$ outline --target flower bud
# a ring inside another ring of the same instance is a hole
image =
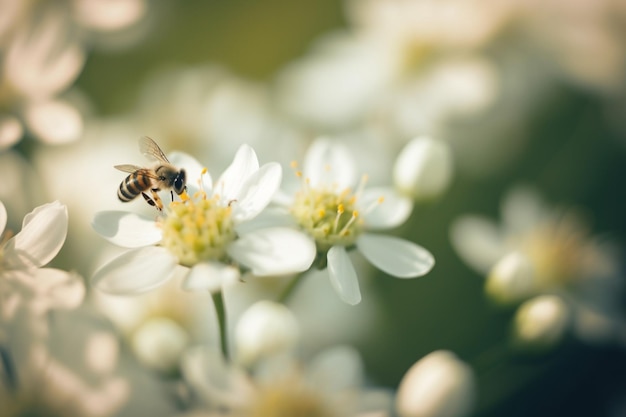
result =
[[[405,146],[396,159],[393,175],[395,186],[399,192],[415,200],[425,200],[435,198],[447,189],[451,181],[453,172],[453,163],[451,151],[447,143],[435,140],[429,137],[422,136],[414,139]]]
[[[548,348],[553,346],[561,340],[569,320],[570,313],[568,307],[561,297],[553,295],[542,295],[527,301],[521,305],[516,314],[514,331],[516,340],[518,343],[535,348]]]
[[[292,348],[296,345],[299,337],[299,328],[295,317],[291,311],[283,305],[269,301],[259,301],[245,311],[239,320],[234,334],[238,360],[244,365],[250,365],[263,357],[283,352]]]
[[[475,396],[475,383],[474,374],[470,367],[459,359],[450,351],[440,350],[431,353],[414,364],[404,376],[398,389],[396,400],[396,408],[400,417],[459,417],[468,415],[473,407]]]
[[[135,353],[141,362],[153,369],[163,372],[169,372],[174,370],[178,367],[180,359],[189,342],[189,337],[186,331],[182,327],[172,320],[164,317],[149,319],[136,330],[132,338],[132,346]]]
[[[532,293],[534,285],[534,278],[533,267],[528,258],[520,252],[512,252],[500,259],[492,269],[487,278],[485,290],[490,297],[496,301],[503,304],[508,304],[518,302],[530,296]]]

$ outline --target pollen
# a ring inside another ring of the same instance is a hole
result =
[[[169,249],[178,259],[181,265],[192,266],[203,261],[215,260],[219,261],[225,258],[227,245],[236,238],[231,212],[231,208],[220,203],[219,197],[207,198],[205,191],[199,191],[183,202],[174,202],[169,205],[166,215],[162,220],[163,239],[160,244]]]
[[[318,252],[324,252],[336,245],[347,246],[353,245],[362,230],[362,222],[357,221],[358,213],[356,206],[358,196],[352,193],[349,189],[337,190],[333,187],[314,188],[305,180],[301,189],[296,194],[294,202],[291,208],[291,213],[303,230],[315,239]]]

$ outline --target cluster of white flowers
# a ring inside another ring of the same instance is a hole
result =
[[[484,0],[342,0],[343,26],[321,35],[297,57],[279,64],[270,78],[244,79],[244,72],[192,55],[191,32],[219,40],[228,23],[209,29],[204,16],[193,12],[219,9],[214,19],[239,23],[236,45],[249,36],[251,13],[220,15],[243,5],[194,2],[183,5],[139,0],[0,0],[0,417],[67,415],[83,417],[145,416],[220,417],[458,417],[493,414],[522,384],[506,360],[522,356],[529,361],[563,348],[616,350],[621,359],[626,345],[623,270],[616,240],[592,233],[584,211],[551,207],[534,188],[515,186],[520,161],[535,142],[553,135],[552,116],[557,113],[554,131],[564,135],[560,119],[583,114],[575,134],[624,135],[626,9],[619,0],[588,0],[539,2]],[[148,49],[122,56],[132,70],[149,55],[154,73],[111,71],[116,83],[102,78],[97,65],[149,38]],[[587,172],[603,163],[605,148],[574,178],[552,177],[570,182],[566,190],[587,193],[604,174]],[[154,136],[168,156],[140,149],[154,164],[123,165],[136,154],[136,136]],[[467,203],[490,207],[489,197],[502,192],[501,223],[468,212]],[[172,187],[156,167],[163,164],[185,182]],[[503,385],[479,399],[497,373]],[[176,58],[201,64],[168,66]],[[111,110],[121,102],[128,104],[120,115]],[[604,229],[623,231],[606,220]],[[471,282],[472,271],[485,280]],[[111,103],[97,102],[111,93]]]

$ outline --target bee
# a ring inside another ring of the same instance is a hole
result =
[[[117,169],[124,172],[131,173],[120,184],[117,194],[120,201],[125,202],[131,201],[141,194],[147,203],[161,211],[163,207],[162,202],[157,192],[161,190],[169,189],[173,200],[172,188],[179,195],[186,191],[186,174],[183,169],[179,169],[172,165],[155,141],[145,135],[139,141],[140,152],[148,158],[157,162],[152,168],[148,168],[127,164],[113,166]],[[151,196],[146,193],[149,189]]]

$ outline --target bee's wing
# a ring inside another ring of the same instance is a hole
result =
[[[128,164],[125,164],[121,165],[116,165],[113,167],[121,171],[129,173],[133,173],[139,170],[143,170],[144,168],[139,166]]]
[[[146,136],[142,136],[139,141],[140,152],[150,159],[153,159],[162,162],[169,163],[168,159],[160,148],[154,140]]]

